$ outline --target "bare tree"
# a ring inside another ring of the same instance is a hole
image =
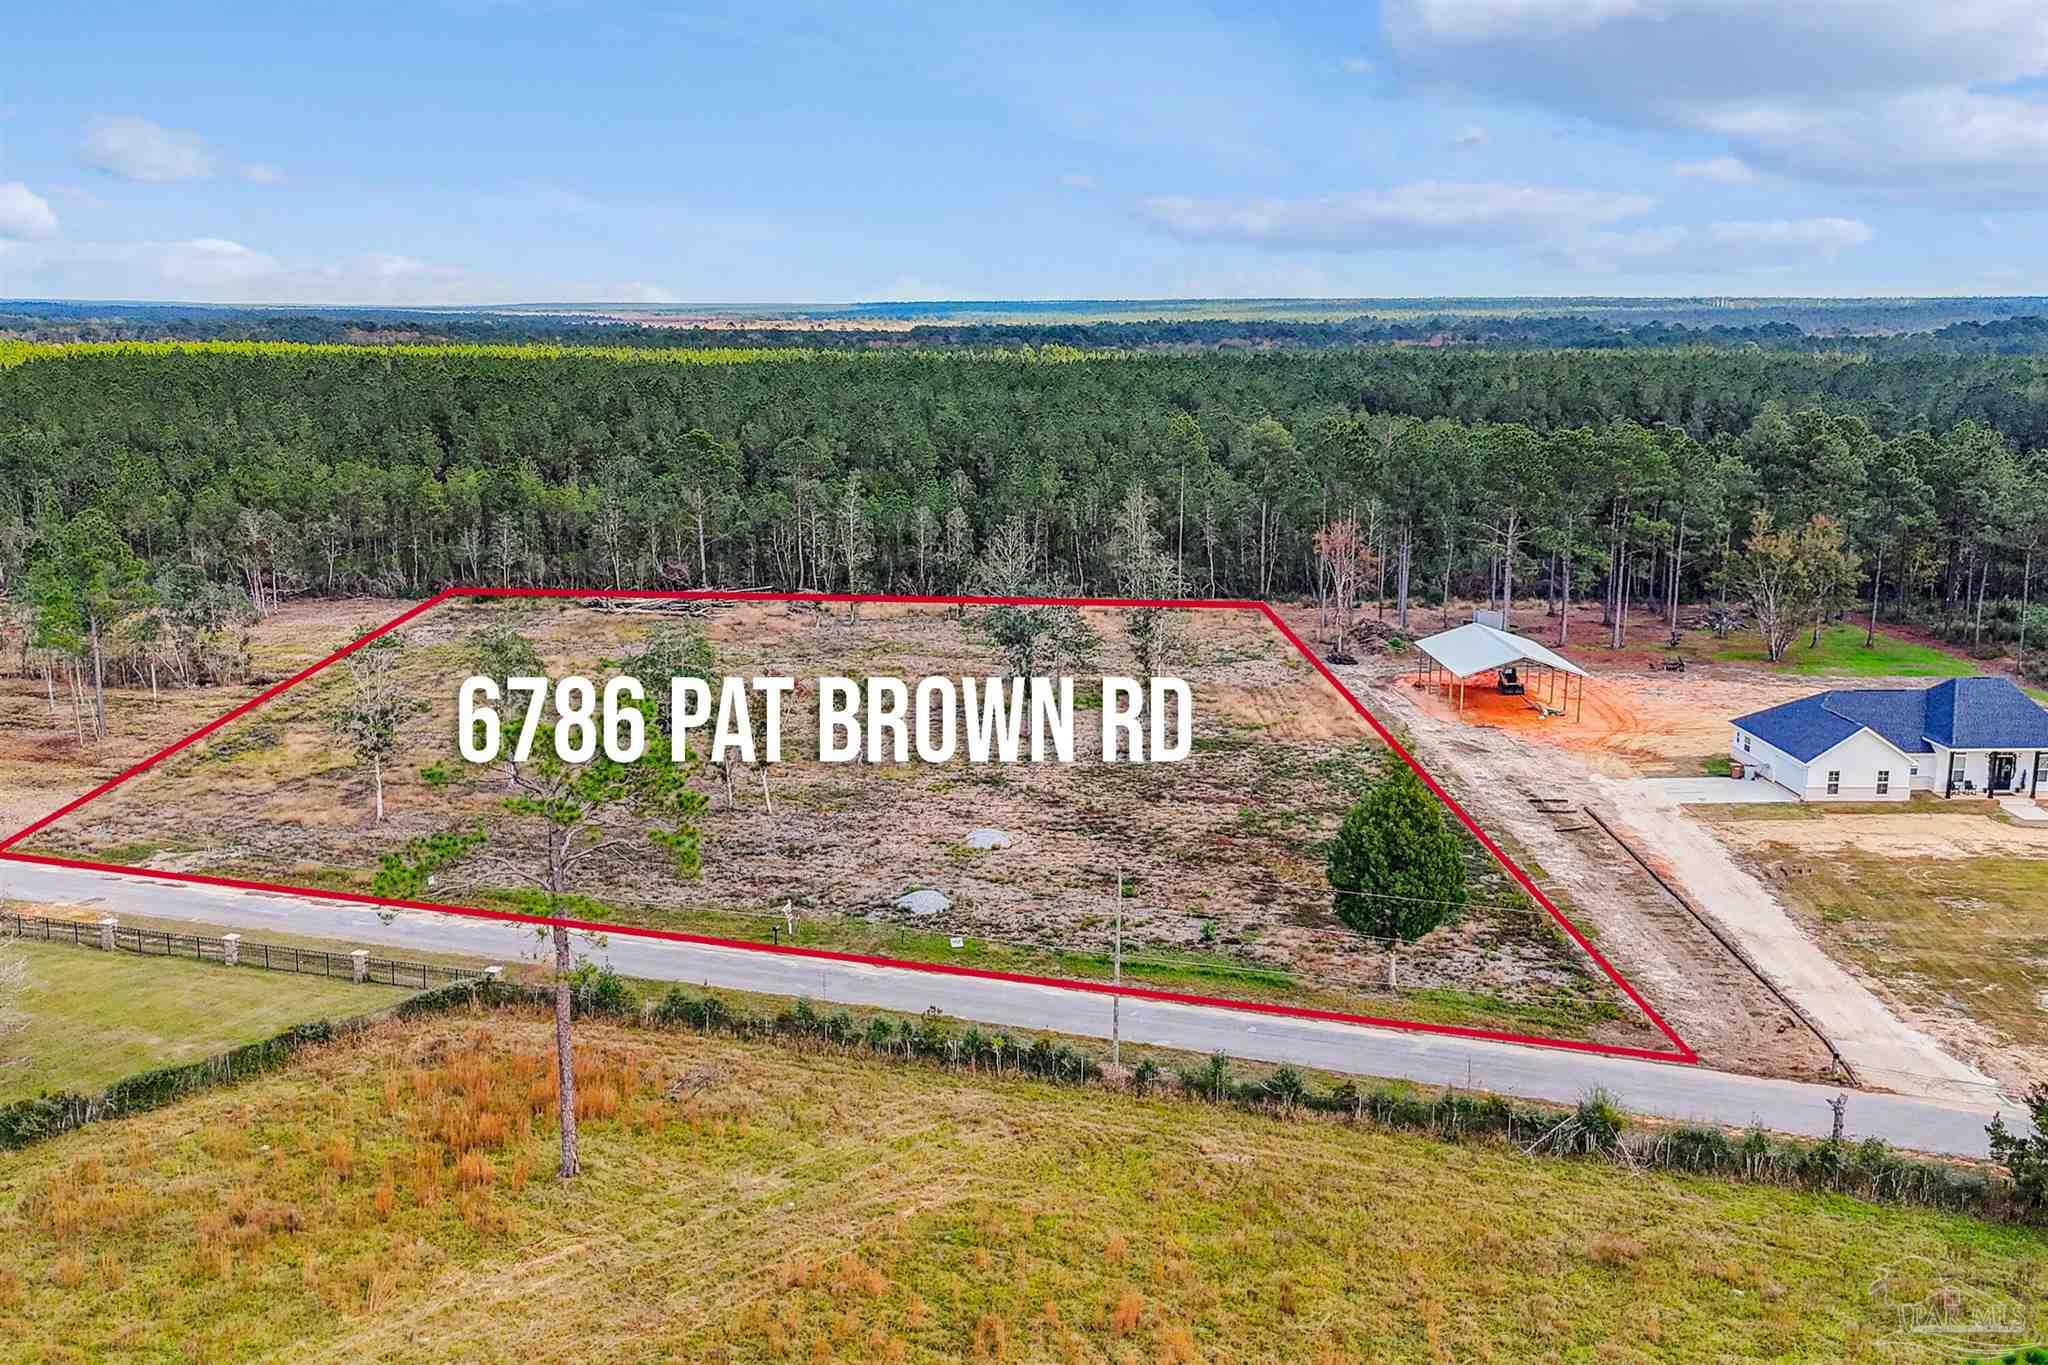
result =
[[[1355,519],[1346,517],[1328,523],[1317,531],[1313,539],[1313,548],[1328,576],[1338,627],[1333,653],[1341,655],[1353,626],[1358,595],[1365,580],[1376,568],[1376,557]]]
[[[1142,485],[1134,483],[1126,492],[1115,513],[1110,548],[1121,596],[1150,602],[1184,595],[1177,556],[1168,553],[1154,524],[1156,503]],[[1135,656],[1139,675],[1149,683],[1161,666],[1184,652],[1184,609],[1135,605],[1124,610],[1125,631]]]
[[[1081,665],[1094,651],[1097,635],[1082,614],[1074,608],[1019,602],[990,607],[981,614],[981,632],[1006,655],[1012,676],[1050,675]],[[1032,527],[1021,516],[999,525],[985,546],[970,581],[973,593],[998,598],[1048,598],[1074,595],[1039,575]]]
[[[845,573],[846,591],[850,594],[859,593],[866,584],[869,565],[875,556],[874,534],[856,474],[849,474],[834,513],[833,526],[838,556]],[[858,602],[848,602],[848,622],[858,618]]]
[[[348,655],[344,661],[348,679],[344,696],[329,718],[335,733],[347,744],[359,765],[368,766],[372,779],[374,818],[380,824],[384,818],[384,767],[398,746],[399,733],[407,718],[426,709],[426,702],[412,695],[397,672],[403,649],[395,637],[385,636]]]

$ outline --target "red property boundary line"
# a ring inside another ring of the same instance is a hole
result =
[[[0,859],[219,887],[628,936],[813,959],[1042,986],[1085,992],[1622,1057],[1694,1064],[1698,1055],[1569,919],[1266,602],[1254,600],[1009,597],[692,590],[681,591],[458,587],[443,590],[0,841]],[[8,850],[379,638],[451,600],[492,598],[590,599],[961,606],[1062,606],[1082,608],[1173,608],[1256,611],[1298,651],[1461,823],[1678,1051],[1671,1052],[1138,987],[732,939],[644,927],[533,916],[476,907],[403,900],[251,880],[159,871]]]

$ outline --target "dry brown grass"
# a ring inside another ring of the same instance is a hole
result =
[[[311,1053],[300,1069],[0,1158],[0,1315],[31,1356],[67,1342],[86,1355],[275,1354],[298,1341],[313,1358],[451,1361],[520,1355],[542,1334],[615,1361],[676,1357],[748,1365],[797,1361],[1070,1361],[1595,1359],[1603,1341],[1674,1359],[1823,1358],[1848,1344],[1878,1262],[1903,1254],[1944,1257],[1966,1284],[2035,1292],[2048,1249],[2035,1234],[1764,1190],[1667,1179],[1341,1127],[1019,1082],[992,1083],[854,1058],[586,1025],[577,1059],[579,1089],[618,1089],[619,1110],[584,1126],[585,1175],[568,1186],[549,1177],[553,1120],[548,1019],[504,1016],[386,1026],[363,1042]],[[674,1077],[708,1074],[717,1080],[665,1100]],[[353,1156],[346,1181],[329,1167],[337,1138]],[[501,1144],[486,1142],[488,1115],[506,1118]]]

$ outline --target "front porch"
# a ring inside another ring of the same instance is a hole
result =
[[[1947,750],[1947,772],[1942,794],[1946,797],[2002,798],[2007,797],[2036,798],[2048,784],[2048,750],[2028,749]]]

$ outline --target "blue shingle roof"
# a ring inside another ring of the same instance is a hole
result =
[[[1931,752],[1926,721],[1930,689],[1908,689],[1869,689],[1839,690],[1822,694],[1823,703],[1831,712],[1868,727],[1900,749],[1909,753]]]
[[[1734,725],[1802,761],[1810,760],[1866,727],[1907,753],[1928,753],[1935,743],[1948,748],[2048,748],[2048,711],[2031,700],[2008,679],[1993,676],[1952,679],[1927,689],[1836,689],[1736,718]]]
[[[1813,758],[1864,728],[1863,724],[1831,711],[1825,703],[1830,694],[1822,693],[1736,718],[1734,725],[1782,751],[1804,761]]]
[[[1926,734],[1936,742],[1950,748],[2048,747],[2048,712],[2024,694],[2011,680],[2001,677],[1971,677],[1948,680],[1928,690]]]

